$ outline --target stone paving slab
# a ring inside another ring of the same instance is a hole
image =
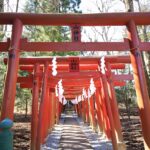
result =
[[[47,141],[43,146],[42,144],[41,150],[75,150],[73,149],[80,150],[113,150],[112,145],[110,140],[109,142],[103,134],[98,134],[92,131],[92,129],[87,125],[79,118],[78,118],[76,114],[68,115],[63,114],[61,117],[59,124],[60,125],[55,125],[51,133],[52,134],[49,134],[46,140]]]
[[[65,120],[64,113],[61,117],[61,119],[59,121],[59,125],[55,125],[53,129],[49,135],[48,136],[46,140],[46,142],[43,146],[42,144],[41,150],[58,150],[59,144],[61,137],[63,128],[62,127],[64,123],[64,118]]]
[[[76,117],[75,117],[71,115],[67,115],[64,122],[62,135],[61,138],[59,148],[59,150],[93,150],[93,147],[92,149],[91,145],[87,139],[87,138],[80,127],[79,123],[77,122]]]
[[[93,148],[95,150],[113,150],[111,141],[110,141],[106,138],[104,134],[100,133],[101,134],[98,134],[94,132],[93,131],[90,126],[89,126],[85,124],[84,123],[80,118],[77,118],[77,120],[79,123],[82,130],[86,136],[89,142]]]

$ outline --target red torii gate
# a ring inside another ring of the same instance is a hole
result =
[[[140,113],[141,120],[144,139],[145,149],[150,149],[150,122],[149,118],[150,110],[150,105],[148,93],[141,55],[142,50],[148,51],[150,46],[150,42],[140,42],[137,32],[136,25],[149,25],[150,23],[149,16],[150,18],[150,13],[115,13],[93,14],[26,14],[0,13],[0,24],[13,24],[12,32],[12,36],[10,41],[4,42],[0,42],[0,51],[2,52],[4,51],[9,53],[8,69],[7,74],[4,92],[3,102],[2,109],[2,114],[1,119],[8,117],[12,119],[13,117],[13,113],[14,103],[16,91],[17,73],[19,61],[19,53],[22,51],[61,51],[76,50],[81,51],[92,50],[110,50],[123,51],[130,50],[130,55],[131,63],[133,68],[136,92],[137,96],[137,100]],[[62,26],[64,25],[73,27],[74,25],[83,26],[106,26],[104,25],[112,26],[123,25],[127,27],[128,33],[128,39],[123,42],[104,42],[84,43],[80,41],[73,40],[73,42],[63,43],[51,43],[53,42],[42,43],[28,42],[24,40],[21,40],[22,29],[23,25],[55,25]],[[102,77],[103,89],[108,90],[105,87],[105,78]]]
[[[65,95],[67,99],[74,98],[75,98],[75,95],[81,95],[82,88],[78,89],[76,93],[73,88],[72,90],[71,88],[71,92],[75,93],[70,95],[69,96],[68,98],[68,89],[65,88],[66,87],[68,88],[68,86],[72,88],[75,87],[80,88],[78,87],[83,87],[85,88],[89,86],[89,82],[91,77],[95,79],[95,83],[96,87],[100,89],[100,81],[96,81],[98,79],[101,77],[99,70],[98,64],[99,60],[97,60],[97,67],[96,64],[92,64],[96,66],[95,68],[91,68],[91,71],[89,71],[89,66],[88,62],[92,62],[91,58],[88,58],[88,61],[83,61],[81,57],[79,60],[81,60],[82,64],[78,64],[81,72],[80,73],[66,72],[61,73],[61,71],[69,71],[69,65],[61,65],[60,69],[58,64],[63,62],[61,61],[64,60],[64,57],[56,59],[58,60],[57,65],[59,69],[58,70],[58,74],[55,78],[51,75],[50,75],[52,71],[51,63],[49,63],[48,70],[50,70],[49,75],[47,74],[48,77],[47,82],[48,87],[53,91],[55,90],[53,90],[60,79],[63,79],[63,85],[65,90]],[[30,60],[31,64],[29,64],[28,58],[20,58],[20,65],[24,65],[25,66],[20,66],[20,69],[23,70],[29,71],[30,73],[33,72],[34,67],[32,66],[37,63],[40,65],[39,68],[42,72],[44,66],[42,66],[38,63],[42,63],[44,64],[51,58],[42,58],[37,60],[36,58],[30,58]],[[18,77],[18,82],[20,83],[20,87],[23,88],[32,88],[34,83],[33,81],[35,81],[33,76],[29,75],[29,77]],[[114,80],[124,80],[133,78],[128,75],[121,76],[123,75],[118,75],[117,77],[113,76],[113,77],[114,85],[119,86],[124,86],[126,82],[115,82]],[[36,121],[34,117],[32,117],[32,125],[33,129],[32,133],[32,137],[31,142],[32,140],[32,145],[37,145],[35,141],[36,139],[35,134],[36,136],[37,131],[36,127],[37,127]],[[116,127],[116,128],[118,132],[120,130],[119,134],[117,131],[117,135],[118,139],[116,144],[115,141],[113,142],[114,148],[117,147],[118,142],[123,142],[123,140],[121,132],[121,126],[120,125]],[[91,108],[91,122],[94,129],[95,127],[95,116],[93,113],[93,103],[88,103]],[[122,64],[118,63],[120,64],[110,64],[111,69],[125,69],[125,64]],[[42,134],[37,136],[37,138],[38,138],[42,136],[40,143],[43,142],[44,138],[45,138],[46,134],[40,133]],[[36,78],[39,77],[39,79],[38,83],[42,80],[41,76],[43,75],[39,73],[38,72],[37,76],[35,71]],[[52,115],[57,116],[57,121],[59,115],[58,115],[60,111],[57,107],[57,112],[54,113],[57,113]],[[105,131],[108,136],[108,138],[111,138],[111,132]],[[85,114],[83,114],[83,108],[80,109],[82,110],[80,110],[84,120],[85,116]],[[38,105],[33,106],[33,114],[38,114],[36,113],[38,112],[34,113],[35,109],[36,111],[38,110],[34,108]],[[65,61],[69,63],[70,57],[65,59]],[[110,56],[108,60],[107,56],[106,59],[107,61],[111,62],[111,58]],[[45,124],[45,122],[40,122],[39,120],[38,124],[42,124],[41,123]],[[113,109],[118,109],[116,104]],[[70,81],[66,82],[65,78]],[[99,121],[99,125],[103,124]],[[107,126],[109,121],[110,120],[107,120]],[[74,75],[74,79],[72,79],[73,74]],[[118,114],[116,117],[116,120],[120,118],[117,118]],[[93,72],[94,70],[99,72]],[[97,113],[99,117],[99,115],[101,114]],[[116,137],[113,133],[112,135],[114,135],[116,139]],[[88,70],[86,72],[85,68],[86,69]],[[88,108],[86,111],[89,111]],[[33,130],[34,131],[36,132],[34,134]],[[114,57],[112,57],[113,61]],[[87,103],[86,101],[83,103]],[[59,106],[58,104],[57,102],[57,106]],[[79,111],[78,114],[80,114]],[[73,59],[76,57],[72,58]],[[83,77],[85,78],[80,78]],[[34,92],[33,95],[34,97]]]

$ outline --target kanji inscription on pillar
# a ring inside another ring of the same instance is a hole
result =
[[[69,72],[79,72],[79,58],[69,58]]]

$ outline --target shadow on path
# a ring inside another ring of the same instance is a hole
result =
[[[88,141],[86,137],[82,131],[75,117],[71,116],[67,116],[65,119],[63,127],[62,134],[60,141],[59,150],[72,150],[76,149],[81,150],[93,150],[93,149]]]

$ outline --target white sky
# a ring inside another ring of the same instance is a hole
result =
[[[99,13],[99,9],[98,11],[96,4],[96,0],[86,0],[82,0],[80,5],[80,9],[81,9],[83,13]],[[92,33],[91,27],[86,27],[84,28],[83,29],[82,36],[82,40],[84,41],[88,41],[92,40],[93,41],[99,39],[97,40],[103,41],[103,40],[100,36],[96,34],[96,35]],[[9,8],[6,8],[5,6],[5,11],[6,11],[13,12],[11,11],[15,12],[16,6],[16,4],[17,0],[10,0]],[[125,6],[120,2],[116,4],[118,5],[116,5],[115,1],[113,4],[114,6],[109,10],[112,11],[116,11],[116,7],[121,8],[117,6],[119,6],[122,5],[121,7],[124,9],[123,7]],[[23,12],[23,5],[25,4],[26,0],[20,0],[19,7],[19,12]],[[114,29],[112,29],[109,34],[114,34]],[[119,36],[121,35],[115,37],[120,37],[116,39],[115,40],[122,38],[122,37]],[[8,30],[8,37],[10,32]],[[118,11],[124,11],[122,10],[117,10]],[[96,28],[99,30],[100,30],[100,28]],[[119,31],[118,29],[120,28],[117,28],[117,31]],[[91,32],[92,34],[94,36],[91,36]],[[108,1],[112,1],[110,0],[105,0]],[[88,38],[91,37],[91,39]],[[121,30],[120,33],[122,32]],[[86,31],[86,35],[85,33]],[[100,0],[97,0],[98,1]],[[6,5],[6,2],[5,3]]]
[[[125,11],[125,7],[123,3],[121,1],[117,0],[114,0],[112,3],[112,0],[81,0],[81,2],[80,7],[83,13],[97,13],[101,12],[99,11],[97,6],[98,4],[100,8],[101,6],[101,1],[103,1],[105,6],[109,7],[109,12],[121,12]],[[93,32],[93,28],[91,30],[91,27],[83,27],[82,37],[82,41],[93,41],[97,40],[99,41],[103,41],[102,37],[97,33],[99,32]],[[112,41],[122,41],[123,39],[123,35],[125,35],[124,31],[124,27],[112,27],[109,32],[109,37],[112,37]],[[5,12],[8,9],[9,12],[15,12],[16,5],[16,1],[18,0],[10,0],[9,10],[8,8],[5,8]],[[23,5],[25,4],[26,0],[20,0],[19,7],[19,12],[23,12]],[[96,27],[94,30],[96,29],[96,30],[100,31],[103,29],[100,27]],[[141,0],[140,2],[144,3],[148,3],[148,0]],[[11,28],[9,32],[8,30],[8,36],[10,36]],[[137,8],[136,2],[135,4],[136,8]],[[97,4],[95,3],[98,2]],[[8,0],[4,0],[6,1]],[[6,2],[5,3],[6,5]]]
[[[81,2],[80,7],[83,13],[99,13],[99,9],[98,11],[96,4],[97,6],[96,2],[98,2],[100,5],[101,1],[104,1],[104,4],[106,1],[107,5],[111,5],[111,9],[108,11],[113,12],[120,12],[125,11],[124,4],[120,1],[122,0],[113,0],[113,3],[112,0],[81,0]],[[16,4],[17,0],[9,0],[10,2],[8,3],[10,3],[9,7],[9,11],[15,11]],[[19,12],[22,12],[23,10],[23,5],[25,4],[26,0],[20,0],[19,3]],[[141,0],[139,1],[143,4],[147,4],[150,3],[150,1],[148,0]],[[137,7],[137,3],[135,1],[134,4],[135,8]],[[7,0],[5,0],[5,5],[7,2]],[[136,12],[136,9],[135,10]]]
[[[99,1],[101,0],[81,0],[81,2],[80,7],[83,13],[99,13],[99,11],[96,6],[96,1],[98,1],[100,3]],[[124,6],[122,2],[118,2],[118,0],[117,0],[113,2],[113,7],[112,5],[111,11],[116,11],[114,12],[119,11],[124,11]],[[15,11],[16,5],[17,0],[10,0],[9,9],[10,12]],[[23,5],[25,4],[26,0],[20,0],[19,3],[19,12],[23,12]],[[7,2],[7,0],[5,0],[5,5]],[[5,12],[7,9],[8,8],[5,8]],[[110,0],[105,0],[108,1],[112,1]]]

